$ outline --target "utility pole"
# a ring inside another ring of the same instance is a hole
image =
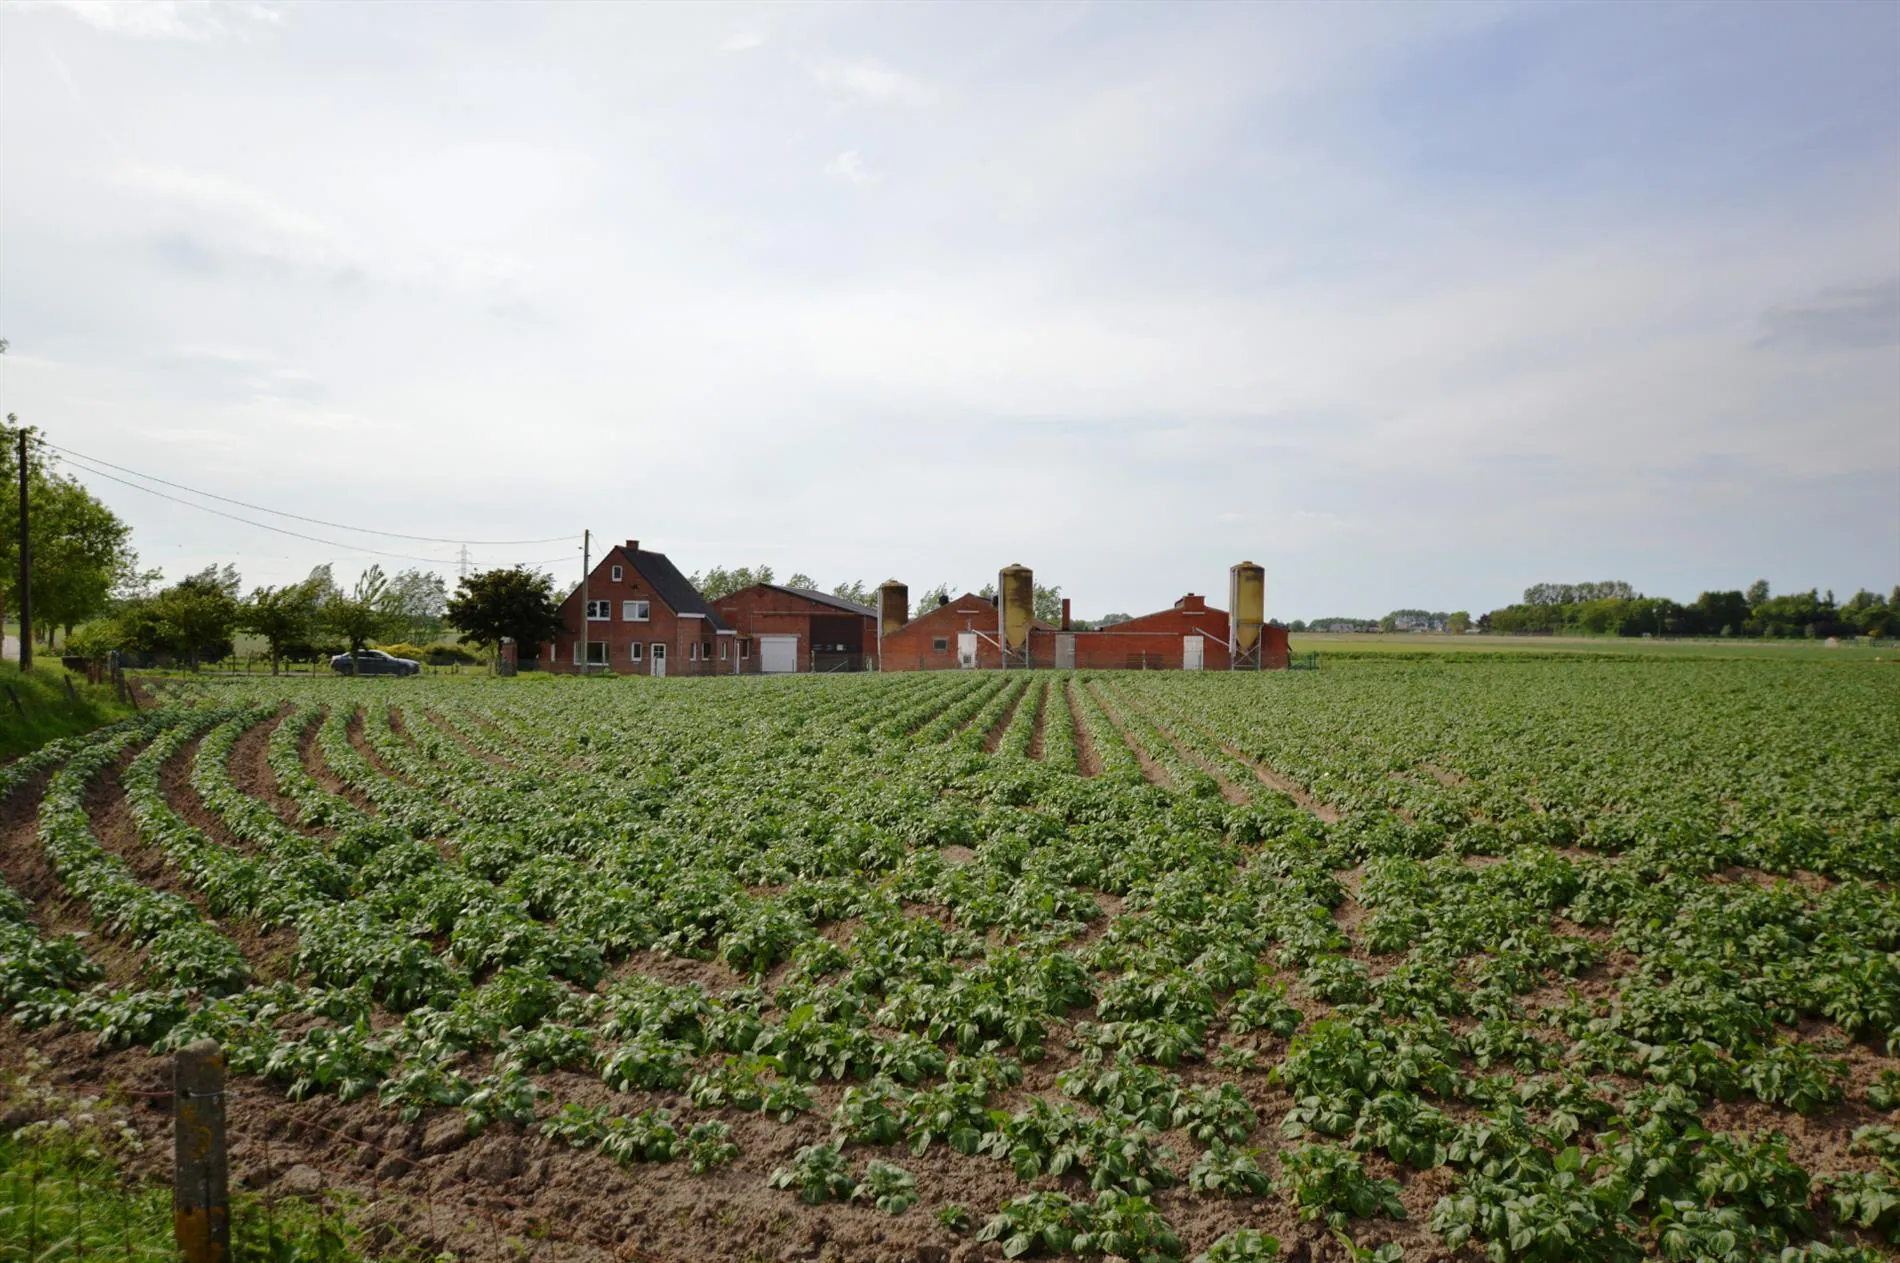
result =
[[[580,641],[580,673],[585,674],[589,656],[588,644],[589,585],[591,530],[584,529],[583,542],[583,569],[581,586],[582,610]]]
[[[460,549],[458,557],[459,566],[458,579],[466,579],[469,565],[469,555],[467,546],[463,544]]]
[[[31,562],[29,524],[28,475],[28,442],[30,427],[20,427],[17,432],[19,476],[19,562],[20,612],[19,667],[23,676],[30,668],[32,661],[32,635],[30,573]],[[8,424],[17,424],[17,416],[8,413]]]

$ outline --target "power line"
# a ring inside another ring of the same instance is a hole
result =
[[[177,504],[265,530],[332,547],[396,559],[427,562],[436,565],[449,565],[453,559],[404,554],[312,536],[268,523],[260,522],[189,501],[93,468],[75,460],[76,466],[88,473]],[[519,563],[526,565],[543,564],[570,559],[564,556],[541,561]],[[69,459],[74,454],[67,452]]]
[[[510,540],[471,540],[413,535],[326,521],[254,504],[197,489],[65,448],[40,438],[39,443],[72,458],[88,461],[135,477],[248,509],[326,527],[411,541],[482,546],[513,546],[557,542],[569,537],[563,536]]]

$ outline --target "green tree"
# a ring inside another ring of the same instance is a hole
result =
[[[939,583],[933,587],[924,590],[916,599],[914,606],[914,616],[920,617],[935,610],[941,605],[946,604],[952,597],[950,586],[946,583]]]
[[[356,656],[369,641],[381,637],[390,626],[391,617],[386,608],[388,582],[379,565],[372,564],[361,573],[351,593],[330,595],[321,608],[321,626],[343,639],[351,658],[353,675]]]
[[[714,567],[703,574],[696,572],[689,577],[689,582],[709,602],[757,584],[770,584],[775,581],[774,570],[768,565],[762,564],[755,568],[740,567],[730,570],[720,567]],[[806,578],[800,574],[794,578]]]
[[[810,576],[801,572],[797,572],[790,577],[784,586],[809,590],[817,590],[817,581]]]
[[[421,643],[442,631],[447,598],[446,585],[438,572],[412,568],[400,572],[389,579],[380,600],[392,633],[412,643]]]
[[[487,647],[496,646],[504,637],[512,639],[525,657],[539,645],[551,641],[564,629],[550,575],[519,566],[478,572],[462,578],[446,609],[446,619],[472,642]]]
[[[861,580],[836,585],[831,591],[832,595],[840,599],[876,609],[878,598],[876,589],[870,588]]]
[[[1739,634],[1748,621],[1750,606],[1744,592],[1733,590],[1723,591],[1705,591],[1699,594],[1690,614],[1693,632],[1701,635],[1718,636]]]
[[[137,556],[130,544],[131,528],[80,483],[58,472],[53,456],[42,448],[32,452],[29,463],[28,496],[32,550],[31,578],[36,637],[51,646],[56,629],[64,628],[69,635],[76,625],[105,613],[115,592],[128,585],[137,573]],[[17,610],[20,604],[17,515],[17,428],[0,427],[0,483],[7,509],[0,513],[0,580],[7,608]]]
[[[1452,612],[1447,620],[1446,629],[1449,633],[1456,635],[1466,635],[1470,630],[1472,622],[1470,612],[1461,610]]]
[[[241,604],[237,627],[266,638],[270,648],[273,675],[278,674],[286,650],[307,645],[315,637],[327,592],[325,583],[314,575],[304,581],[279,587],[260,586]]]
[[[1034,613],[1036,618],[1051,625],[1059,625],[1061,616],[1062,589],[1060,585],[1050,586],[1036,584],[1034,588]]]
[[[135,598],[125,603],[115,619],[122,647],[147,653],[168,653],[188,663],[194,672],[205,659],[218,660],[231,653],[231,635],[239,619],[239,605],[234,592],[239,579],[234,567],[214,565],[158,592],[155,596]]]
[[[1768,581],[1764,579],[1758,579],[1746,589],[1746,600],[1751,611],[1764,604],[1770,599],[1771,591]]]

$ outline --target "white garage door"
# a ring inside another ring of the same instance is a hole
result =
[[[763,635],[758,638],[762,673],[792,673],[797,671],[797,651],[798,637],[794,635]]]

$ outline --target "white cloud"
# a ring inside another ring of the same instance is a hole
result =
[[[938,98],[938,91],[934,85],[914,75],[903,72],[875,60],[821,63],[810,67],[810,72],[820,85],[836,93],[879,103],[919,106],[932,104]]]
[[[735,53],[745,52],[763,46],[769,38],[768,29],[761,25],[752,25],[735,28],[719,45],[720,52]]]
[[[238,181],[213,173],[200,173],[128,162],[112,173],[114,182],[135,194],[249,222],[273,234],[331,246],[339,244],[337,234],[323,222]]]
[[[866,168],[860,154],[855,149],[843,152],[826,164],[825,170],[829,174],[855,184],[865,184],[875,182],[878,177]]]
[[[284,17],[276,7],[258,3],[215,6],[208,0],[51,0],[51,6],[70,14],[95,30],[139,39],[205,41],[234,33],[222,18],[234,16],[252,22],[281,27]]]

